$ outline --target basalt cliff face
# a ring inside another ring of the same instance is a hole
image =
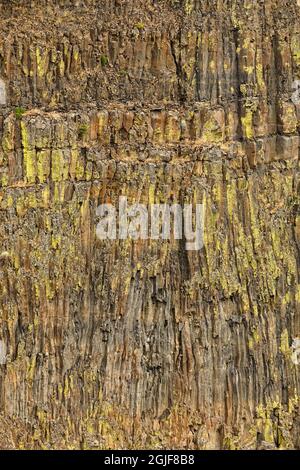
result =
[[[52,449],[153,448],[223,449],[300,448],[300,346],[300,289],[299,278],[300,208],[299,179],[300,71],[300,1],[287,0],[1,0],[0,5],[0,448]],[[196,202],[205,204],[204,247],[198,251],[187,251],[181,240],[98,240],[96,208],[102,203],[118,204],[120,195],[144,204]]]

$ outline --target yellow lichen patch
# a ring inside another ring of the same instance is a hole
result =
[[[188,15],[190,15],[192,12],[194,8],[194,0],[186,0],[185,3],[184,10],[185,8],[185,13]]]
[[[254,137],[253,120],[253,114],[251,110],[250,109],[246,109],[246,111],[245,116],[241,118],[243,129],[244,134],[247,139],[251,139]]]
[[[37,152],[37,175],[40,183],[44,183],[46,181],[50,174],[50,151],[46,150],[42,151]]]
[[[263,67],[262,63],[258,62],[256,66],[256,76],[258,87],[261,89],[259,90],[265,91],[266,89],[266,85],[264,80],[264,76]]]
[[[24,171],[26,180],[30,183],[34,183],[36,181],[37,171],[36,153],[35,149],[29,147],[28,130],[24,121],[21,121],[21,130],[23,150],[24,167]]]
[[[281,334],[280,346],[280,350],[283,355],[288,356],[290,355],[289,336],[287,329],[285,329]]]
[[[60,247],[61,243],[61,237],[60,235],[54,236],[56,235],[52,235],[51,240],[51,245],[54,250],[56,250]]]
[[[177,117],[171,114],[168,114],[165,129],[165,133],[166,141],[172,143],[177,142],[180,140],[180,136],[181,132],[179,122]]]
[[[10,152],[14,150],[15,128],[15,121],[13,115],[10,115],[4,122],[4,126],[2,140],[2,146],[4,153],[2,158],[4,159],[4,155],[8,152]],[[1,165],[1,160],[0,163]]]
[[[282,129],[285,134],[292,134],[296,132],[298,123],[297,122],[297,117],[295,107],[292,103],[282,103],[281,108],[281,113]]]
[[[36,356],[34,355],[31,360],[29,360],[27,371],[27,378],[31,383],[33,380],[36,367]]]
[[[52,166],[51,171],[52,179],[57,182],[66,179],[68,175],[68,162],[65,162],[64,155],[63,151],[60,149],[54,149],[56,150],[52,150],[51,159]]]
[[[149,187],[149,204],[154,204],[155,202],[156,189],[155,185],[151,184]]]
[[[295,299],[298,304],[300,304],[300,284],[298,284],[296,288],[296,290]]]
[[[50,190],[49,186],[45,186],[45,187],[42,191],[42,199],[44,209],[49,207],[50,199]]]
[[[109,116],[107,111],[103,110],[98,113],[98,135],[100,142],[104,144],[108,144],[110,139],[108,124]]]
[[[45,76],[47,72],[48,62],[48,52],[46,49],[42,49],[38,47],[36,50],[36,51],[37,73],[39,77],[41,77]]]
[[[223,111],[219,110],[207,116],[209,117],[206,119],[203,126],[203,130],[202,137],[205,142],[220,142],[224,140],[225,131]]]
[[[55,292],[52,286],[52,282],[48,279],[47,280],[46,278],[45,283],[46,296],[48,300],[52,300],[54,298]]]
[[[295,61],[296,65],[300,66],[300,35],[298,34],[296,34],[292,36],[291,47],[292,52],[294,61]]]

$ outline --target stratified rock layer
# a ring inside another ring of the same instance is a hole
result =
[[[300,241],[299,185],[300,65],[300,10],[296,0],[160,0],[60,0],[0,1],[0,425],[0,448],[252,448],[300,448],[300,388],[295,341],[300,335],[299,245]],[[120,195],[144,204],[197,202],[205,204],[204,247],[200,252],[186,251],[182,241],[98,241],[96,209],[103,202],[117,203]]]

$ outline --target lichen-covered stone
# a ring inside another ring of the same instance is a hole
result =
[[[227,2],[196,0],[99,0],[17,0],[0,2],[0,75],[5,85],[6,100],[0,106],[0,447],[28,449],[128,448],[251,449],[300,448],[299,405],[300,396],[299,365],[292,360],[294,339],[299,337],[300,282],[299,277],[300,220],[299,206],[299,105],[292,90],[300,75],[300,10],[297,0],[231,0]],[[185,251],[182,241],[101,241],[96,238],[97,206],[104,202],[117,203],[120,195],[142,204],[197,202],[205,204],[204,248],[196,253]]]

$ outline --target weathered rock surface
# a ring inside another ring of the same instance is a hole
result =
[[[300,334],[299,248],[300,244],[299,145],[300,109],[300,9],[296,0],[71,0],[0,1],[0,448],[252,448],[300,448],[300,381],[294,346]],[[203,202],[205,206],[205,246],[200,252],[188,252],[180,241],[99,241],[96,236],[96,207],[103,202],[117,203],[119,195],[126,195],[130,202]]]

